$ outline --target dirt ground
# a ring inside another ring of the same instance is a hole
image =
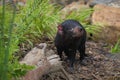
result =
[[[120,55],[118,52],[117,56],[113,55],[109,53],[108,54],[108,49],[106,48],[106,44],[102,43],[96,43],[91,41],[87,41],[86,46],[86,54],[89,56],[85,58],[84,61],[86,65],[80,65],[79,62],[78,57],[79,59],[79,53],[77,53],[76,57],[76,61],[74,65],[75,70],[73,74],[69,73],[68,68],[68,62],[63,61],[63,67],[67,73],[70,78],[70,80],[120,80]],[[59,71],[55,71],[50,73],[43,76],[40,80],[68,80],[64,74],[61,71],[57,70]],[[55,52],[53,53],[57,54],[56,49],[53,44],[52,42],[48,42],[48,49],[47,47],[48,53],[52,53],[50,52],[49,51]]]

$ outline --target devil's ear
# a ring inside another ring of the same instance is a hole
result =
[[[57,27],[59,31],[62,31],[63,28],[62,25],[58,25],[58,27]]]
[[[58,34],[63,35],[63,27],[60,25],[58,25],[57,29],[58,27]]]

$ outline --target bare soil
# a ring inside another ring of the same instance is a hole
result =
[[[77,53],[76,57],[76,61],[74,65],[75,71],[75,72],[71,74],[68,70],[68,68],[69,68],[67,64],[69,63],[65,61],[63,61],[63,67],[68,74],[68,75],[70,78],[70,80],[120,80],[120,55],[118,52],[117,56],[113,55],[110,53],[109,54],[107,47],[106,49],[106,44],[102,43],[98,43],[90,41],[87,41],[86,46],[86,54],[89,56],[85,58],[84,61],[87,64],[85,65],[80,65],[79,62],[79,53]],[[68,80],[64,74],[61,71],[57,70],[59,71],[55,71],[48,74],[44,75],[43,76],[40,80]],[[56,49],[54,46],[53,42],[48,42],[48,46],[47,50],[48,55],[55,54],[53,53],[57,54]]]

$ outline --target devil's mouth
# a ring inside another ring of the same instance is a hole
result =
[[[81,37],[81,34],[73,34],[73,38],[74,37],[78,38]]]

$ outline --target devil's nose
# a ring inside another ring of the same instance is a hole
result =
[[[73,31],[74,33],[78,33],[82,31],[82,28],[80,27],[75,27]]]
[[[81,33],[82,29],[82,28],[78,28],[78,29]]]

